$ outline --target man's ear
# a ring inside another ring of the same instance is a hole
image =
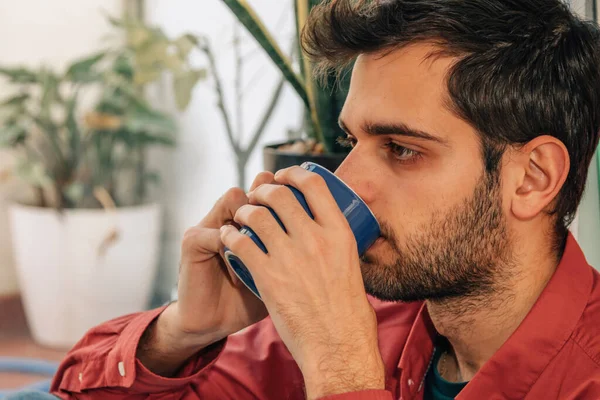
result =
[[[518,155],[512,159],[515,164],[516,190],[512,194],[511,211],[519,220],[529,220],[535,217],[552,203],[556,198],[568,176],[570,165],[570,160],[568,152],[563,142],[551,136],[540,136],[529,142],[517,151]]]

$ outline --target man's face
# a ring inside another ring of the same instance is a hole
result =
[[[424,44],[407,47],[384,56],[362,55],[356,60],[349,95],[339,118],[354,146],[352,152],[335,173],[345,181],[364,199],[377,217],[382,227],[382,236],[360,261],[367,292],[381,299],[394,301],[441,300],[452,297],[484,295],[499,289],[512,255],[503,201],[501,174],[488,174],[484,170],[480,140],[474,129],[447,109],[447,74],[453,60],[446,58],[427,58],[433,47]]]

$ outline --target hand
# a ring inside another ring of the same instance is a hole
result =
[[[275,176],[275,184],[263,184],[249,194],[250,204],[240,207],[235,214],[234,222],[251,227],[266,246],[268,254],[263,253],[250,239],[233,228],[222,229],[221,239],[248,267],[276,328],[304,375],[308,397],[312,398],[355,390],[384,388],[384,369],[378,347],[376,317],[365,293],[356,242],[348,223],[329,191],[322,177],[299,167],[293,167],[278,172]],[[315,219],[310,218],[289,189],[282,184],[294,186],[304,194]],[[282,229],[267,209],[258,204],[270,206],[280,218],[288,233]]]
[[[233,221],[234,216],[240,207],[247,205],[249,200],[243,190],[233,187],[223,195],[204,219],[196,226],[186,231],[182,245],[182,254],[178,290],[178,300],[177,305],[179,328],[184,332],[200,336],[210,333],[216,336],[216,340],[227,336],[263,319],[268,315],[264,304],[254,296],[226,265],[223,259],[223,246],[219,229],[224,225],[232,224],[232,229],[240,229]],[[263,172],[256,177],[250,190],[255,190],[259,185],[273,182],[273,173]]]
[[[183,241],[178,290],[178,301],[170,305],[145,332],[139,343],[136,356],[148,369],[162,376],[172,376],[187,359],[205,347],[266,317],[268,313],[263,303],[252,294],[227,267],[222,258],[223,246],[220,236],[219,228],[226,224],[234,224],[233,218],[238,209],[249,202],[243,190],[234,187],[222,196],[204,219],[196,226],[186,231]],[[273,173],[265,172],[257,176],[250,190],[262,184],[273,182]]]

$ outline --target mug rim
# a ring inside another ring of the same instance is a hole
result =
[[[355,197],[359,199],[361,203],[367,210],[377,225],[378,229],[381,235],[381,227],[377,219],[374,214],[370,208],[362,198],[345,182],[338,177],[333,173],[326,168],[316,163],[310,161],[306,161],[301,164],[302,168],[306,169],[305,166],[313,165],[319,167],[323,171],[324,171],[346,187]]]

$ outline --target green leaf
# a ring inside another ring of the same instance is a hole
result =
[[[291,61],[284,55],[279,46],[265,27],[253,9],[248,4],[246,0],[221,0],[227,5],[237,18],[248,30],[284,75],[287,81],[291,84],[308,108],[311,106],[307,95],[304,79],[295,73],[292,67]]]
[[[159,79],[161,75],[161,70],[156,68],[140,68],[142,67],[136,69],[134,77],[134,83],[137,85],[144,85],[155,81]]]
[[[147,182],[157,185],[155,184],[159,184],[161,180],[160,175],[158,172],[154,171],[149,171],[151,172],[147,172],[144,174],[144,178]]]
[[[13,124],[8,125],[0,126],[0,147],[11,147],[15,146],[24,142],[27,136],[27,132],[26,128],[21,125]]]
[[[44,133],[53,151],[55,156],[61,164],[65,165],[66,161],[61,147],[59,134],[58,132],[58,128],[50,118],[43,115],[38,116],[32,116],[32,119],[43,133]]]
[[[42,163],[36,162],[32,162],[25,159],[21,159],[17,164],[15,168],[15,172],[18,177],[27,183],[37,187],[43,187],[51,185],[53,181],[47,173]]]
[[[79,182],[72,183],[63,189],[63,193],[72,203],[76,204],[80,203],[83,199],[85,195],[85,185]]]
[[[119,55],[115,60],[113,64],[112,69],[114,72],[128,80],[132,80],[134,75],[134,71],[133,64],[130,58],[124,55]]]
[[[103,94],[100,101],[96,107],[96,111],[103,113],[105,113],[117,115],[121,115],[130,103],[127,99],[128,98],[112,88],[108,88]]]
[[[38,74],[34,72],[23,67],[17,68],[0,68],[0,75],[6,76],[10,79],[12,83],[23,83],[21,84],[35,83],[40,81]]]
[[[30,98],[30,95],[27,93],[23,93],[8,98],[3,101],[0,103],[0,107],[7,106],[22,106],[24,102]]]
[[[123,21],[113,17],[106,15],[107,19],[112,26],[119,28],[123,28],[125,25]]]
[[[330,152],[329,143],[324,140],[322,122],[321,117],[323,109],[319,110],[318,85],[312,78],[313,73],[311,61],[300,51],[300,55],[301,69],[304,75],[306,93],[309,105],[308,109],[313,132],[317,140],[325,145],[327,150]],[[295,10],[297,34],[299,35],[307,21],[310,10],[313,5],[309,0],[300,0],[295,2]],[[325,112],[331,114],[331,110],[325,109]]]
[[[162,145],[170,147],[174,146],[176,144],[175,139],[169,136],[144,133],[140,133],[142,134],[136,135],[136,141],[138,145],[146,146],[151,145]]]
[[[70,166],[73,170],[79,163],[81,140],[81,133],[76,119],[77,93],[76,93],[67,101],[67,110],[65,122],[65,126],[67,131],[68,141],[70,152]]]
[[[206,76],[206,70],[202,69],[197,69],[193,70],[190,70],[175,76],[173,80],[173,87],[176,103],[179,110],[185,110],[191,101],[192,92],[196,84],[200,79],[204,79]]]
[[[137,24],[127,29],[128,31],[128,45],[134,48],[140,47],[148,42],[152,37],[152,32],[147,28],[141,25]]]
[[[55,102],[60,101],[59,86],[59,78],[51,71],[47,70],[43,70],[40,77],[41,78],[42,88],[40,109],[40,113],[45,119],[50,119],[51,115],[51,107]]]
[[[135,109],[130,111],[125,115],[123,125],[125,129],[134,133],[144,133],[152,135],[158,135],[173,134],[176,130],[176,126],[172,118],[168,117],[168,116],[143,105],[139,104]]]
[[[177,38],[173,43],[178,51],[179,55],[182,59],[186,59],[189,55],[192,49],[198,45],[198,39],[190,34],[185,34]]]
[[[164,68],[169,70],[173,73],[178,74],[186,69],[186,59],[180,57],[178,53],[173,52],[169,53],[164,61]]]
[[[106,56],[106,52],[102,52],[91,56],[77,61],[72,64],[67,70],[65,74],[66,78],[76,82],[84,82],[82,83],[98,80],[99,77],[98,74],[93,71],[93,67]]]
[[[162,66],[167,64],[169,56],[168,53],[169,44],[168,40],[162,39],[149,43],[135,52],[135,63],[138,68],[147,69],[155,67],[158,65]]]

